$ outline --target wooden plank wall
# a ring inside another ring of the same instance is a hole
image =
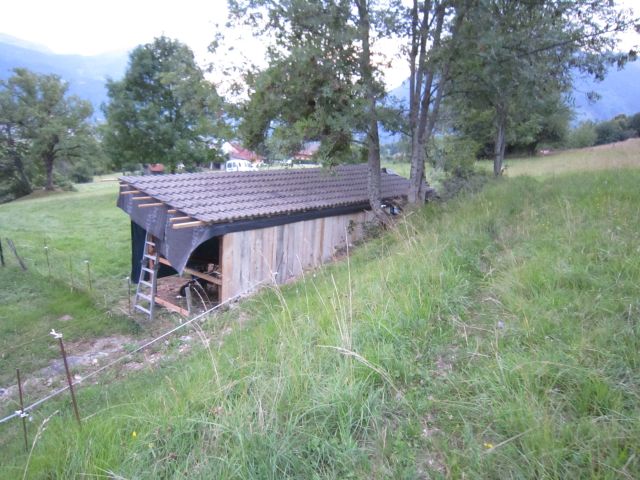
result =
[[[363,237],[363,223],[371,219],[371,213],[367,211],[357,213],[298,222],[279,226],[233,233],[224,235],[222,245],[222,285],[221,302],[238,294],[248,292],[266,284],[275,282],[280,284],[301,275],[305,269],[316,267],[332,259],[336,249],[344,247],[347,237],[351,243]]]

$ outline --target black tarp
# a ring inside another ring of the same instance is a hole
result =
[[[144,250],[146,234],[146,230],[132,221],[131,224],[131,276],[130,276],[132,283],[138,283],[140,278],[143,254]],[[158,271],[158,278],[162,277],[174,275],[178,272],[167,265],[160,264]]]

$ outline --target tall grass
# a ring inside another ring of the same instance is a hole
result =
[[[640,229],[640,171],[622,170],[554,178],[542,183],[528,177],[495,182],[482,193],[411,213],[396,230],[357,248],[350,259],[307,274],[298,282],[281,288],[275,287],[200,326],[211,339],[188,358],[160,363],[156,368],[121,381],[83,388],[78,395],[85,421],[82,430],[74,427],[70,409],[63,402],[46,407],[63,412],[52,419],[30,458],[28,478],[221,478],[637,478],[640,474],[640,325],[640,253],[637,240]],[[0,458],[0,476],[12,478],[22,473],[26,460],[17,431],[9,431]]]
[[[619,168],[640,167],[640,138],[633,138],[625,141],[588,148],[559,151],[547,156],[509,159],[505,162],[506,168],[506,175],[513,176],[530,175],[540,177],[546,177],[563,174],[590,171],[596,171]],[[492,171],[492,163],[488,161],[477,162],[481,168],[488,171]]]

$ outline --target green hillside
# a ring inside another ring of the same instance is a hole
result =
[[[540,179],[526,176],[490,182],[482,192],[410,213],[395,230],[357,247],[349,258],[308,274],[299,281],[281,288],[273,287],[219,316],[214,316],[186,332],[198,341],[191,354],[158,361],[155,366],[114,382],[114,372],[78,392],[83,428],[77,428],[67,398],[46,405],[34,415],[29,437],[50,416],[30,455],[25,454],[18,422],[1,425],[0,478],[144,478],[301,478],[639,478],[640,472],[640,407],[640,169],[628,168],[575,173]]]

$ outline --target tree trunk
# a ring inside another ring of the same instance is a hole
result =
[[[496,128],[495,147],[494,152],[495,152],[493,172],[496,177],[502,175],[503,171],[503,164],[506,145],[506,112],[502,106],[498,106],[496,109]]]
[[[10,154],[13,161],[13,164],[18,176],[20,187],[17,193],[22,196],[32,193],[33,189],[29,179],[25,171],[24,164],[21,156],[17,149],[17,145],[15,143],[10,126],[7,125],[5,129],[7,136]]]
[[[380,148],[379,141],[378,122],[376,106],[377,102],[371,59],[370,44],[370,25],[369,8],[367,0],[356,0],[359,18],[359,23],[358,27],[362,46],[360,61],[360,67],[368,105],[367,109],[368,123],[367,139],[368,157],[368,197],[372,211],[378,220],[385,225],[388,225],[390,220],[381,207]]]
[[[425,199],[423,188],[426,153],[426,146],[435,125],[435,120],[438,113],[437,108],[430,109],[432,101],[432,90],[436,69],[436,65],[427,66],[427,56],[426,45],[429,34],[429,7],[426,2],[421,8],[423,17],[418,28],[418,17],[412,18],[412,49],[410,57],[411,67],[411,73],[410,86],[412,87],[410,104],[411,156],[410,185],[408,195],[408,202],[415,204],[423,204]],[[436,11],[436,25],[433,37],[432,49],[438,49],[444,21],[445,9],[441,4]],[[415,0],[411,16],[418,15],[420,10]],[[439,95],[442,86],[439,85]]]
[[[48,149],[44,152],[43,157],[46,175],[46,181],[45,190],[50,191],[54,191],[53,176],[53,168],[56,155],[56,147],[60,140],[57,134],[54,134],[49,144],[48,145]]]
[[[54,162],[52,154],[48,154],[44,157],[44,161],[46,176],[46,181],[45,190],[50,191],[54,191],[53,176],[53,166]]]

